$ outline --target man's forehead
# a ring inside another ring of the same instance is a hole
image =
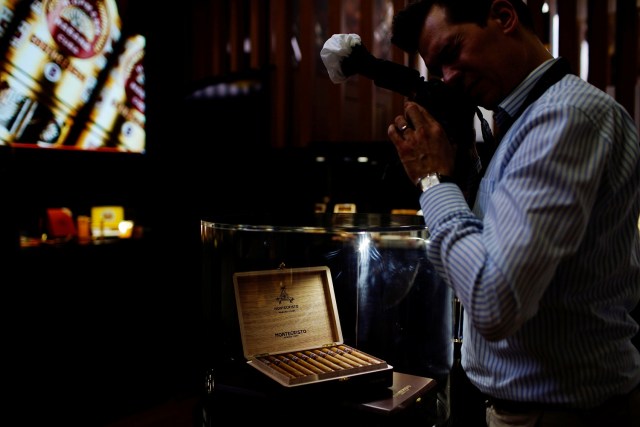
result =
[[[421,33],[419,47],[421,55],[429,57],[437,56],[443,45],[446,45],[450,38],[454,36],[457,26],[450,24],[445,11],[442,7],[437,6],[433,6],[426,18]]]

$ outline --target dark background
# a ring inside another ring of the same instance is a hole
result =
[[[182,55],[186,55],[181,34],[189,22],[177,7],[157,7],[151,19],[145,6],[129,2],[123,32],[140,32],[148,36],[145,62],[147,113],[147,151],[143,154],[96,152],[0,147],[0,175],[3,185],[1,227],[4,264],[2,278],[6,359],[5,368],[18,417],[31,422],[63,421],[67,425],[101,425],[181,395],[190,396],[202,392],[208,362],[203,359],[203,344],[212,337],[203,336],[200,220],[249,212],[303,222],[312,215],[315,203],[330,195],[330,203],[357,203],[360,212],[384,212],[396,207],[417,209],[415,191],[404,175],[391,144],[350,142],[339,145],[319,142],[308,148],[270,148],[268,89],[242,97],[207,100],[190,99],[192,92],[216,81],[185,84],[181,74]],[[36,237],[45,231],[44,218],[48,207],[68,207],[74,215],[89,214],[92,205],[124,205],[127,218],[144,228],[142,238],[80,245],[74,241],[20,248],[20,235]],[[377,160],[364,166],[355,161],[362,154]],[[249,76],[267,85],[268,73]],[[326,163],[315,163],[317,153],[327,157]]]

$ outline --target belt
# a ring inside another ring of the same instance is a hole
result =
[[[485,402],[487,407],[493,407],[500,412],[517,413],[527,413],[537,411],[562,410],[566,410],[567,408],[563,406],[543,403],[514,401],[489,397],[488,396]]]
[[[561,404],[515,401],[500,399],[487,396],[485,402],[487,407],[492,406],[498,411],[512,413],[527,413],[537,411],[586,411],[586,412],[602,410],[608,408],[612,405],[624,403],[628,401],[634,393],[640,393],[640,383],[632,391],[624,395],[614,396],[596,407],[588,409],[581,409]]]

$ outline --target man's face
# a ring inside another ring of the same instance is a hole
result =
[[[509,93],[508,82],[509,64],[502,64],[510,56],[504,51],[500,51],[502,42],[505,41],[501,28],[496,21],[489,19],[485,28],[473,23],[449,24],[444,8],[434,5],[426,19],[419,39],[419,52],[430,72],[442,77],[447,85],[458,87],[478,105],[492,110]],[[501,47],[506,49],[508,44]]]

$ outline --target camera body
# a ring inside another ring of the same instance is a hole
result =
[[[362,75],[372,80],[376,86],[384,88],[400,94],[421,105],[441,124],[451,143],[456,146],[456,168],[453,178],[470,200],[479,179],[477,167],[478,156],[476,151],[474,118],[478,107],[460,93],[448,86],[440,79],[432,79],[426,80],[417,70],[394,62],[376,58],[362,44],[358,44],[353,47],[350,55],[342,60],[341,69],[344,75],[348,77],[357,74]]]
[[[403,95],[409,99],[416,102],[425,108],[444,128],[452,143],[457,144],[464,144],[469,137],[471,142],[475,142],[474,116],[477,107],[454,89],[445,85],[441,79],[433,79],[427,80],[419,74],[418,70],[393,62],[374,57],[363,44],[358,44],[353,47],[350,55],[342,60],[341,67],[343,74],[348,77],[357,74],[362,75],[372,80],[376,86],[384,88]]]

